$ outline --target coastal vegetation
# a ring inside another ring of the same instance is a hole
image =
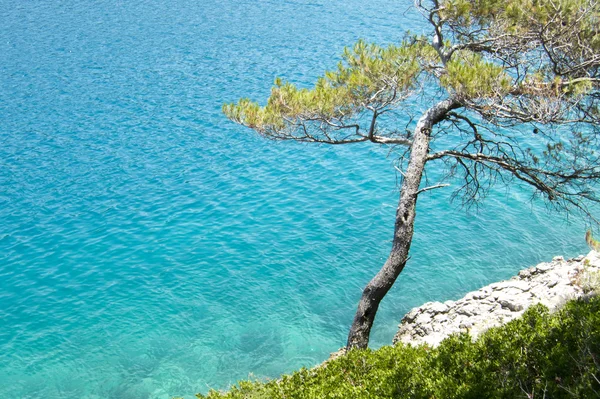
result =
[[[536,305],[527,310],[522,317],[501,327],[489,329],[474,343],[467,334],[454,335],[446,339],[437,347],[400,345],[383,347],[377,350],[356,349],[319,367],[301,370],[268,382],[243,381],[226,392],[211,391],[205,396],[198,393],[197,398],[212,399],[271,399],[374,398],[439,399],[528,398],[600,398],[600,300],[598,296],[569,302],[559,311],[552,314],[542,305]]]
[[[600,159],[597,151],[600,125],[600,12],[597,0],[416,0],[416,7],[428,25],[430,32],[423,34],[408,33],[400,44],[385,46],[360,42],[346,50],[337,68],[324,74],[310,90],[278,78],[265,105],[246,99],[223,107],[224,113],[232,120],[250,128],[269,139],[340,145],[358,143],[392,146],[398,156],[397,167],[402,179],[390,254],[381,269],[364,288],[347,340],[347,348],[366,348],[379,305],[407,263],[413,237],[418,197],[434,189],[455,185],[455,196],[468,206],[483,200],[494,184],[530,186],[533,196],[543,198],[552,209],[580,213],[591,221],[596,220],[587,206],[598,201],[597,186],[600,180]],[[397,349],[406,351],[398,361],[418,367],[425,357],[423,350]],[[372,353],[362,352],[348,358],[368,362]],[[291,379],[308,379],[313,372],[306,371],[293,375]],[[428,170],[435,170],[436,180],[428,181]],[[464,341],[445,344],[463,348]],[[546,320],[540,312],[534,319]],[[452,397],[438,392],[436,397]]]

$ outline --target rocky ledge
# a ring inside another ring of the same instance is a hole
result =
[[[469,293],[457,301],[430,302],[413,309],[405,315],[393,340],[394,344],[401,342],[414,345],[425,344],[436,346],[449,335],[461,332],[469,332],[473,339],[490,327],[498,326],[518,317],[530,306],[539,303],[546,305],[551,311],[560,307],[568,300],[584,296],[587,290],[584,278],[600,271],[600,253],[592,251],[589,255],[566,260],[562,257],[555,257],[552,262],[539,264],[534,267],[524,270],[509,280],[491,284],[476,291]]]

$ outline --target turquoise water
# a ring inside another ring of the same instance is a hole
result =
[[[368,146],[332,147],[267,142],[226,121],[220,112],[221,103],[246,96],[264,99],[276,74],[305,85],[337,61],[342,48],[360,37],[379,42],[398,41],[405,29],[421,30],[413,14],[404,12],[412,2],[385,0],[369,5],[357,0],[331,1],[136,0],[2,1],[0,32],[0,398],[168,398],[223,387],[249,375],[270,378],[302,366],[312,366],[343,345],[361,289],[381,265],[389,249],[397,191],[393,159],[386,150]],[[465,212],[449,201],[449,192],[437,191],[421,200],[411,262],[381,307],[373,334],[373,346],[389,343],[404,311],[425,301],[450,299],[556,254],[573,255],[585,252],[582,223],[569,224],[530,200],[529,191],[498,189],[479,211]]]

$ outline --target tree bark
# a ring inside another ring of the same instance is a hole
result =
[[[405,172],[401,187],[399,203],[396,214],[394,236],[390,255],[381,269],[364,289],[348,336],[347,349],[368,347],[370,332],[380,303],[394,283],[406,264],[414,230],[414,222],[416,214],[416,206],[419,189],[428,154],[431,130],[434,125],[443,120],[448,112],[459,107],[459,103],[452,99],[448,99],[438,103],[426,111],[419,120],[415,128],[408,166]]]

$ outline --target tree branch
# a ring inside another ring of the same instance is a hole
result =
[[[425,192],[436,189],[450,186],[450,184],[437,184],[437,185],[426,187],[421,189],[417,191],[417,195],[418,195]]]

